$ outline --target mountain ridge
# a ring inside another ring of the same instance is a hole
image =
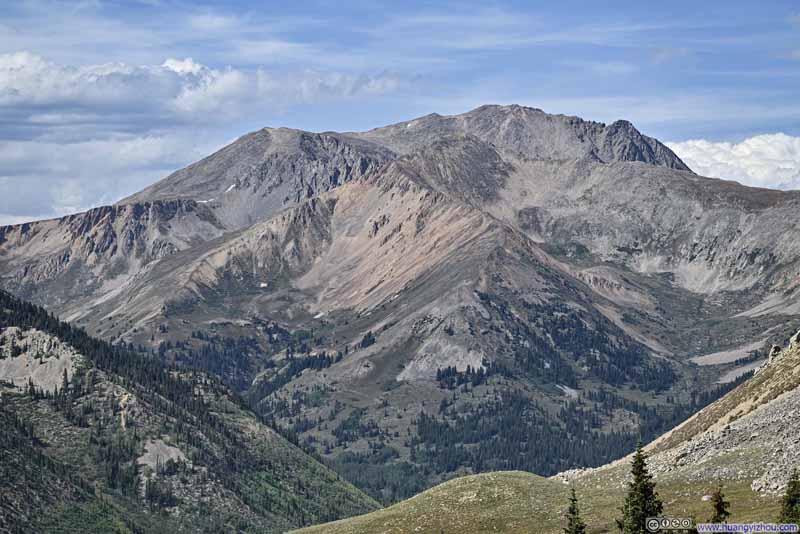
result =
[[[484,140],[493,142],[500,148],[535,159],[578,159],[592,155],[606,162],[621,160],[638,160],[681,170],[690,170],[670,149],[653,138],[642,135],[630,122],[621,120],[608,125],[565,115],[550,115],[539,109],[515,105],[504,106],[484,105],[463,114],[451,116],[432,114],[409,121],[350,135],[382,143],[399,153],[407,153],[420,146],[416,143],[408,143],[408,130],[431,128],[437,136],[443,133],[471,133]],[[622,143],[618,143],[618,137],[622,137]]]
[[[259,130],[113,207],[64,220],[2,229],[0,243],[0,282],[13,292],[47,306],[105,339],[147,345],[169,364],[200,367],[221,376],[261,414],[290,428],[343,474],[387,503],[459,474],[490,469],[530,469],[547,475],[581,465],[599,465],[630,450],[639,435],[654,437],[733,386],[800,317],[796,302],[800,247],[792,238],[798,194],[760,190],[695,175],[673,154],[625,123],[600,124],[515,106],[489,106],[453,117],[434,115],[362,133],[310,133],[287,129]],[[504,429],[494,425],[511,412],[517,417]]]

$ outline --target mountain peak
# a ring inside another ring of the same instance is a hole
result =
[[[442,140],[469,136],[488,145],[511,160],[528,161],[574,161],[587,159],[601,163],[633,161],[684,171],[690,170],[671,150],[658,141],[642,134],[628,121],[617,121],[609,125],[572,116],[549,114],[540,109],[516,104],[506,105],[488,104],[459,115],[443,115],[433,113],[411,120],[363,132],[338,133],[330,132],[314,133],[287,127],[265,128],[244,135],[231,144],[120,202],[126,204],[151,200],[188,199],[209,205],[228,229],[242,228],[288,206],[362,176],[398,157],[436,146]]]
[[[516,104],[506,105],[488,104],[459,115],[446,116],[431,114],[409,121],[350,135],[380,144],[400,154],[408,153],[429,145],[444,136],[456,134],[469,134],[494,145],[503,152],[524,160],[573,160],[594,157],[606,163],[621,161],[636,161],[683,171],[690,171],[689,167],[667,147],[656,139],[643,135],[629,121],[619,120],[609,125],[600,122],[588,121],[575,116],[549,114],[540,109]]]

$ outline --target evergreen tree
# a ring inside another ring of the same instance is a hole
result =
[[[632,478],[625,501],[621,509],[622,518],[617,520],[617,526],[623,534],[644,534],[648,532],[646,525],[647,518],[661,516],[663,509],[663,504],[655,489],[655,483],[652,479],[652,475],[648,472],[646,462],[647,458],[640,443],[633,457],[631,472]]]
[[[709,521],[711,523],[725,523],[730,515],[729,508],[730,502],[725,500],[721,485],[719,485],[715,492],[712,494],[711,503],[713,510],[713,514]]]
[[[790,478],[783,500],[781,514],[778,520],[779,523],[800,524],[800,474],[796,468]]]
[[[67,369],[65,368],[63,372],[62,381],[62,385],[61,390],[63,394],[66,394],[68,390],[69,384]]]
[[[568,521],[567,526],[564,530],[564,534],[585,534],[586,530],[586,525],[580,515],[578,507],[578,501],[574,487],[571,490],[570,504],[567,513],[567,519]]]

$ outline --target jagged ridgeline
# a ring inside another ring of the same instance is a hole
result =
[[[800,325],[800,242],[795,237],[800,193],[752,188],[695,174],[669,148],[623,121],[604,124],[515,105],[486,106],[455,116],[430,115],[365,132],[315,133],[283,128],[261,128],[120,202],[59,219],[0,227],[0,284],[14,294],[43,306],[104,341],[142,345],[160,360],[179,369],[202,369],[242,396],[256,413],[290,430],[346,478],[387,504],[460,474],[519,468],[545,476],[574,467],[599,465],[629,452],[637,441],[656,437],[744,379],[767,356],[764,349]]]
[[[240,531],[283,532],[290,528],[344,517],[376,508],[376,503],[263,423],[216,379],[204,373],[167,367],[149,355],[95,339],[41,309],[0,290],[0,532],[227,532]]]

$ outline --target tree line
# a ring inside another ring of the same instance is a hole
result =
[[[648,519],[661,517],[665,507],[656,489],[656,484],[648,470],[646,462],[647,457],[640,443],[635,453],[631,465],[631,477],[625,499],[620,510],[621,516],[615,520],[617,529],[623,534],[646,534],[654,531],[647,526]],[[787,524],[800,524],[800,475],[795,468],[792,474],[783,497],[781,511],[776,522]],[[565,534],[587,534],[587,525],[581,515],[577,493],[573,485],[571,492],[566,517]],[[710,500],[710,515],[705,523],[718,524],[726,524],[730,516],[730,501],[726,500],[721,483],[713,493]],[[682,532],[697,534],[696,527],[692,526]]]

